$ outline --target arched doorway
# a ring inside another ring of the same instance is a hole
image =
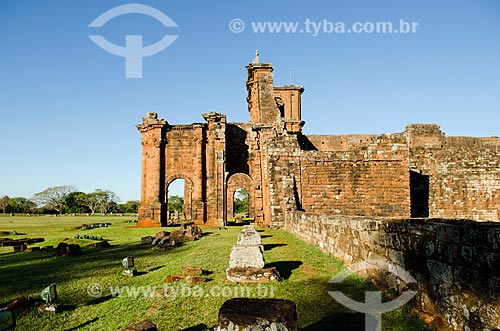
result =
[[[238,200],[243,199],[246,193],[248,196],[247,202],[248,208],[247,215],[250,219],[254,217],[254,191],[253,182],[250,176],[243,173],[237,173],[230,176],[227,182],[227,218],[235,218],[235,198],[238,198]]]
[[[192,219],[192,181],[184,176],[180,175],[176,175],[169,178],[167,181],[165,192],[165,204],[167,205],[168,215],[167,219],[169,223],[183,221]]]
[[[244,188],[237,188],[233,195],[233,214],[235,218],[241,217],[242,218],[247,218],[249,215],[249,192]]]

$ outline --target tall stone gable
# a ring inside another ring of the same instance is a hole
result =
[[[226,115],[214,112],[203,114],[204,122],[185,125],[172,125],[150,112],[137,127],[142,135],[142,180],[138,227],[164,227],[167,222],[168,187],[176,179],[184,179],[184,215],[198,224],[223,225],[233,214],[233,195],[238,188],[245,188],[249,193],[249,215],[260,225],[283,226],[287,210],[298,210],[320,214],[336,214],[387,217],[419,217],[468,218],[480,221],[497,221],[500,214],[500,183],[499,138],[446,137],[437,125],[411,124],[401,133],[377,135],[302,135],[301,98],[304,88],[296,85],[273,86],[273,65],[259,62],[257,56],[255,61],[247,66],[247,99],[250,121],[242,123],[227,122]]]

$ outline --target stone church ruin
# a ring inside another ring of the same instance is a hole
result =
[[[273,86],[273,65],[262,63],[257,58],[247,66],[247,99],[250,121],[242,123],[227,122],[226,115],[214,112],[203,114],[205,122],[173,126],[153,113],[148,113],[138,128],[142,135],[142,192],[138,218],[138,227],[158,227],[166,225],[169,185],[176,179],[184,179],[184,215],[199,225],[225,225],[228,217],[233,217],[234,192],[243,187],[249,194],[249,215],[260,226],[281,227],[343,260],[348,264],[374,259],[388,263],[393,270],[405,269],[418,281],[418,293],[415,300],[421,311],[441,321],[439,329],[483,330],[500,328],[500,192],[500,137],[479,138],[447,136],[435,124],[409,124],[403,132],[390,134],[312,135],[302,133],[301,96],[305,88],[295,85]],[[392,274],[377,278],[383,287],[404,291],[407,284]]]
[[[168,191],[170,183],[176,179],[184,179],[184,215],[198,224],[223,225],[233,214],[233,199],[235,190],[243,188],[249,192],[249,214],[259,225],[284,226],[286,210],[298,210],[317,214],[389,217],[459,218],[480,221],[498,221],[500,206],[500,163],[499,156],[500,138],[447,137],[437,125],[409,124],[404,132],[392,134],[306,135],[302,134],[301,96],[305,88],[295,85],[273,86],[272,64],[259,63],[257,56],[255,61],[247,66],[247,98],[250,121],[242,123],[227,122],[226,115],[214,112],[203,114],[205,122],[182,125],[172,125],[150,112],[137,127],[142,135],[142,191],[138,226],[143,227],[166,226]]]

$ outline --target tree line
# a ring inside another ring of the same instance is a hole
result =
[[[88,214],[101,213],[105,214],[110,213],[137,213],[139,201],[133,200],[121,203],[117,194],[109,190],[97,189],[89,193],[78,191],[73,185],[64,185],[51,187],[35,194],[31,198],[19,197],[12,197],[4,196],[0,198],[0,212],[5,213],[47,214],[83,213]]]

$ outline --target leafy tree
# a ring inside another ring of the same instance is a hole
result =
[[[70,192],[65,199],[65,211],[69,213],[87,213],[91,210],[82,202],[85,200],[87,194],[83,192]]]
[[[243,188],[240,188],[242,189],[238,189],[235,193],[234,200],[234,213],[244,213],[248,212],[249,200],[249,195],[247,190]]]
[[[0,208],[2,211],[2,213],[6,213],[9,206],[9,204],[10,198],[7,196],[2,196],[4,197],[0,198]]]
[[[99,206],[100,201],[98,192],[93,192],[81,196],[80,199],[80,203],[84,206],[88,208],[92,214],[94,214]]]
[[[168,211],[173,212],[178,211],[181,215],[183,212],[184,198],[180,196],[174,195],[168,197]]]
[[[52,209],[58,212],[58,213],[62,213],[66,205],[66,199],[70,193],[75,192],[76,188],[71,185],[65,185],[61,186],[50,187],[41,192],[35,194],[32,199],[38,206],[42,206],[48,209]]]
[[[123,213],[137,213],[138,211],[139,201],[135,200],[130,200],[132,201],[127,201],[126,203],[117,205],[117,211]]]
[[[27,199],[23,197],[16,197],[14,198],[10,198],[9,200],[9,204],[8,208],[9,212],[16,213],[32,213],[36,208],[36,204],[28,199]]]
[[[120,200],[117,194],[111,191],[107,190],[104,191],[100,190],[96,190],[99,194],[99,206],[98,206],[102,214],[103,213],[107,213],[113,211],[114,207],[115,209],[119,200]]]
[[[107,213],[114,210],[112,209],[116,207],[119,201],[119,197],[113,192],[108,190],[96,189],[94,192],[86,194],[83,198],[82,203],[89,208],[93,215],[96,211],[100,211],[102,213]]]

